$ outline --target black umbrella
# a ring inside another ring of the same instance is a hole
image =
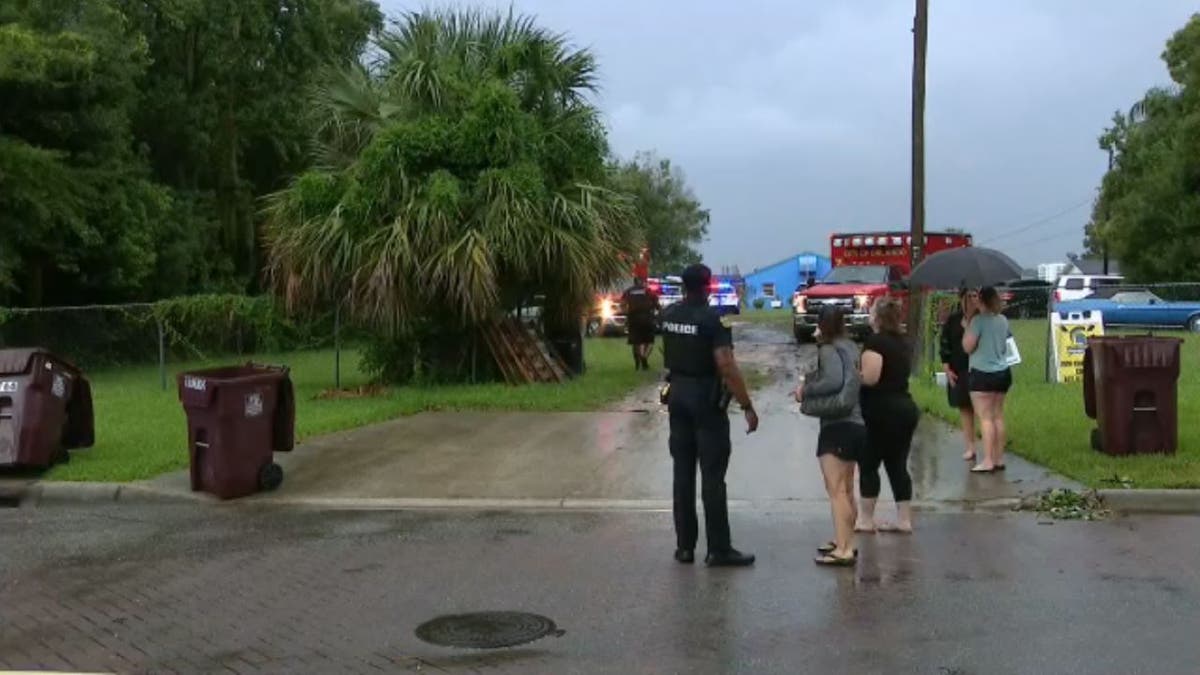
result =
[[[942,251],[931,255],[915,267],[909,279],[910,286],[914,288],[953,289],[973,287],[993,286],[1022,276],[1022,269],[1013,259],[997,250],[977,247],[966,247]]]

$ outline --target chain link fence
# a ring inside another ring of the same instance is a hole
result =
[[[333,350],[330,385],[340,388],[343,344],[355,334],[342,325],[340,314],[333,309],[300,317],[290,317],[271,298],[228,295],[184,297],[152,303],[142,303],[32,308],[0,308],[0,348],[43,347],[71,361],[87,371],[126,368],[136,372],[154,373],[157,385],[165,389],[171,386],[168,370],[221,360],[240,360],[262,355],[279,356],[301,351]]]

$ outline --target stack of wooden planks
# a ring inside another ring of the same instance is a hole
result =
[[[564,382],[570,377],[564,362],[551,349],[547,342],[532,329],[524,325],[515,318],[507,317],[494,323],[491,329],[484,333],[490,352],[509,384],[544,383]]]

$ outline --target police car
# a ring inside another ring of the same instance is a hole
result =
[[[595,301],[590,309],[586,326],[586,335],[591,336],[621,336],[627,334],[627,323],[620,291],[610,289],[597,294]]]
[[[722,316],[729,314],[740,314],[740,299],[736,290],[732,283],[724,281],[714,281],[710,289],[709,304]]]
[[[680,301],[683,299],[682,279],[677,276],[668,276],[661,278],[649,278],[646,285],[659,296],[659,308],[664,309],[670,305]]]

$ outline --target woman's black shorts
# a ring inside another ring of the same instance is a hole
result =
[[[854,462],[863,457],[866,450],[867,440],[867,431],[864,425],[853,422],[841,422],[822,426],[819,433],[817,448],[817,457],[831,453],[845,462]]]
[[[972,403],[969,396],[970,390],[969,382],[970,378],[966,372],[958,374],[955,384],[946,383],[948,404],[953,408],[961,410],[966,409],[972,409]]]
[[[975,370],[970,370],[970,391],[984,393],[1007,393],[1012,385],[1012,377],[1011,368],[996,372],[987,372]]]

